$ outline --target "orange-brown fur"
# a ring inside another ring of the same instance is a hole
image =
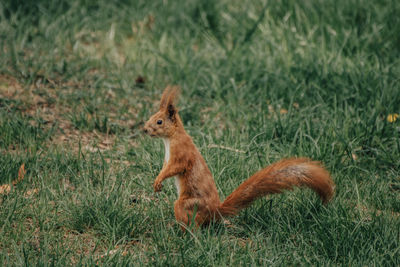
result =
[[[175,218],[188,226],[193,218],[197,225],[203,225],[213,220],[217,220],[224,216],[231,216],[236,214],[256,199],[269,194],[280,193],[284,190],[289,190],[294,186],[306,186],[317,192],[325,204],[333,195],[334,184],[329,174],[320,163],[306,158],[300,158],[284,159],[269,166],[257,172],[244,182],[221,203],[213,177],[206,163],[190,137],[185,131],[174,102],[178,92],[177,87],[170,86],[165,89],[161,99],[160,108],[146,123],[144,129],[150,136],[169,139],[169,160],[164,162],[164,166],[155,180],[153,187],[156,192],[161,190],[163,180],[177,175],[179,186],[179,197],[174,206]]]

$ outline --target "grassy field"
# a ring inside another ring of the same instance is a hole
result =
[[[219,266],[356,265],[400,266],[400,120],[394,115],[400,113],[400,0],[346,0],[202,1],[198,0],[154,1],[139,0],[109,1],[89,1],[6,0],[0,2],[0,184],[4,190],[0,195],[0,265],[94,265]],[[177,196],[172,180],[165,181],[162,194],[153,193],[152,183],[161,168],[164,155],[162,142],[142,135],[142,124],[157,108],[162,89],[169,84],[181,85],[182,91],[179,106],[185,126],[199,148],[213,173],[222,199],[255,171],[283,157],[305,156],[322,161],[331,173],[336,184],[336,194],[330,205],[324,206],[310,190],[297,190],[259,200],[227,225],[216,224],[197,231],[182,233],[173,216],[173,203]],[[10,186],[19,177],[21,182]]]

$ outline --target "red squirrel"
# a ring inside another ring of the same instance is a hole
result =
[[[175,182],[179,197],[174,204],[175,220],[189,226],[194,218],[195,225],[200,226],[225,217],[235,215],[242,209],[250,205],[255,199],[269,194],[280,193],[285,189],[290,190],[294,186],[307,186],[316,192],[325,204],[331,199],[334,193],[334,184],[328,172],[319,162],[304,158],[293,158],[281,160],[257,172],[245,181],[222,202],[221,201],[212,175],[204,159],[190,137],[186,132],[174,102],[178,93],[178,87],[169,85],[163,92],[159,109],[145,124],[144,131],[152,137],[160,137],[164,141],[165,149],[165,159],[162,169],[155,180],[153,185],[155,193],[161,191],[163,180],[175,176]]]

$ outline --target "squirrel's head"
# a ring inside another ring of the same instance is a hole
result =
[[[162,137],[167,138],[172,136],[182,124],[178,114],[178,111],[174,103],[175,100],[178,94],[179,88],[176,86],[167,86],[163,93],[161,100],[160,105],[159,111],[154,114],[150,118],[145,124],[144,128],[144,132],[152,137]]]

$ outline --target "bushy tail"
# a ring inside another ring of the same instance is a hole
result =
[[[248,206],[256,199],[269,194],[280,193],[284,190],[290,190],[294,186],[306,186],[318,193],[324,203],[327,203],[334,194],[334,184],[328,172],[319,162],[313,161],[307,158],[299,158],[295,159],[285,159],[275,163],[257,172],[239,186],[235,191],[231,193],[221,205],[218,210],[222,216],[229,216],[237,214],[240,210]]]

